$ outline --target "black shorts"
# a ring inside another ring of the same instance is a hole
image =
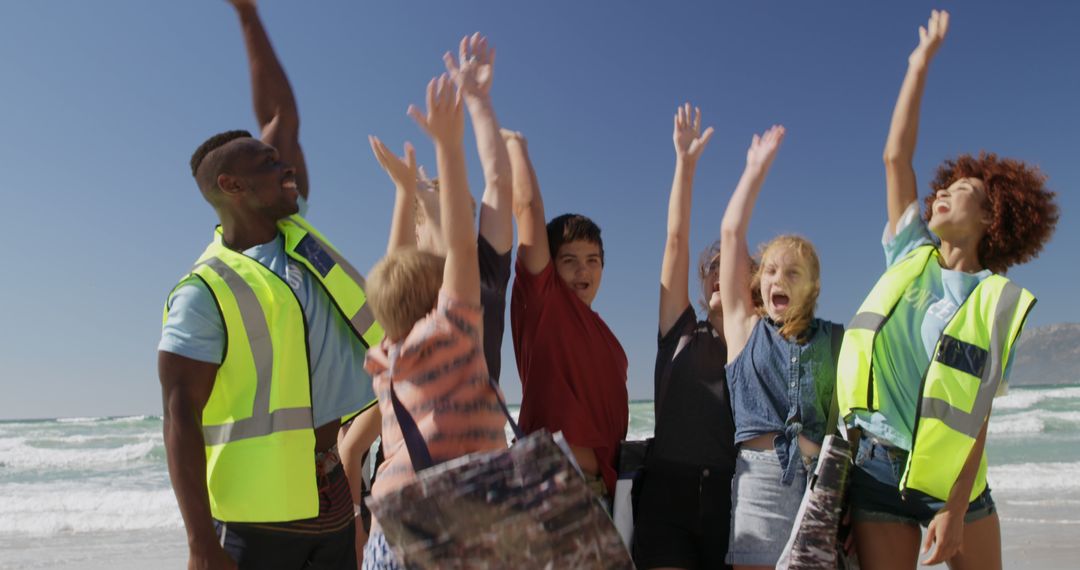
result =
[[[731,483],[733,472],[732,468],[700,467],[654,460],[650,462],[635,487],[640,486],[636,511],[633,547],[634,560],[638,568],[676,567],[690,569],[731,568],[723,563],[728,547],[731,510]]]

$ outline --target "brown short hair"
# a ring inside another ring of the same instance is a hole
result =
[[[435,308],[442,283],[444,262],[443,258],[429,252],[421,251],[413,247],[407,247],[387,255],[374,266],[367,280],[367,298],[376,317],[391,341],[400,341],[408,335],[414,325]]]
[[[546,226],[550,254],[552,259],[556,259],[558,250],[563,244],[580,240],[599,245],[601,265],[604,265],[604,250],[600,228],[588,217],[578,214],[567,213],[552,219]]]
[[[1036,167],[1011,158],[998,158],[995,154],[982,151],[977,158],[969,154],[962,154],[946,161],[939,167],[931,184],[932,193],[925,198],[926,210],[924,216],[929,221],[937,189],[946,188],[960,178],[978,178],[983,182],[986,192],[991,222],[978,246],[979,261],[985,267],[997,273],[1005,273],[1009,267],[1024,263],[1036,257],[1053,234],[1059,215],[1054,193],[1045,188],[1046,175]]]
[[[779,331],[781,335],[790,340],[798,340],[807,332],[813,319],[820,290],[820,263],[813,244],[804,237],[792,234],[786,234],[775,237],[760,248],[758,258],[759,264],[752,277],[751,287],[755,294],[755,303],[760,302],[761,272],[765,264],[766,257],[770,251],[781,248],[789,249],[806,262],[810,273],[809,277],[814,281],[814,287],[809,298],[804,300],[793,300],[786,312],[784,322]],[[763,302],[758,308],[759,315],[764,316]]]

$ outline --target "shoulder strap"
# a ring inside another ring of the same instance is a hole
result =
[[[391,381],[390,388],[392,408],[396,417],[415,473],[435,465],[427,445],[414,419],[397,397],[393,381]],[[516,439],[521,439],[526,436],[511,415],[503,399],[499,393],[494,379],[489,377],[489,385],[495,393],[501,409],[510,425]]]
[[[834,386],[826,428],[826,435],[837,433],[841,433],[838,427],[839,417],[838,395],[835,382],[835,372],[838,368],[839,359],[844,333],[844,325],[837,323],[832,323],[831,340],[831,347],[834,366]]]

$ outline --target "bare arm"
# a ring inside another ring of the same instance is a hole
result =
[[[483,169],[485,184],[479,218],[479,231],[497,253],[502,254],[510,250],[513,242],[511,169],[508,154],[493,107],[490,94],[495,56],[494,48],[489,48],[486,38],[477,33],[461,40],[457,63],[449,52],[444,55],[444,61],[447,69],[463,97],[472,121],[480,162]]]
[[[369,451],[375,440],[380,435],[382,418],[378,405],[373,405],[353,419],[348,429],[342,431],[339,437],[338,446],[343,468],[350,483],[353,504],[359,504],[362,492],[362,470],[364,454]]]
[[[662,336],[667,334],[690,303],[689,286],[690,257],[689,248],[692,189],[697,161],[714,132],[712,126],[700,133],[701,116],[700,109],[695,108],[696,114],[692,116],[690,103],[678,108],[674,121],[673,139],[676,152],[676,166],[669,200],[667,224],[667,236],[661,270],[661,286],[659,308],[659,331]]]
[[[728,363],[732,362],[741,352],[758,317],[755,311],[752,295],[747,285],[750,280],[750,259],[748,254],[747,231],[757,197],[785,134],[783,126],[773,126],[762,135],[754,135],[751,145],[747,153],[746,167],[730,200],[724,215],[721,228],[721,248],[719,274],[719,283],[724,316],[724,333],[728,348]]]
[[[539,274],[551,261],[546,226],[545,212],[537,178],[528,154],[527,141],[520,133],[503,129],[502,132],[510,158],[513,182],[513,211],[518,230],[518,254],[527,271],[532,274]]]
[[[958,477],[951,490],[944,508],[936,514],[928,527],[921,552],[925,555],[936,542],[935,551],[922,563],[926,565],[938,564],[951,559],[962,548],[963,536],[964,518],[968,508],[970,495],[979,467],[984,452],[989,420],[988,416],[970,452]]]
[[[893,113],[883,158],[886,172],[888,225],[890,234],[895,231],[896,224],[907,207],[917,199],[917,186],[913,163],[917,139],[920,110],[929,63],[943,41],[948,27],[949,17],[947,12],[934,10],[931,15],[928,26],[919,28],[920,44],[909,57],[909,65]]]
[[[444,267],[443,288],[454,299],[474,305],[480,304],[480,284],[475,230],[472,221],[472,209],[468,186],[463,145],[464,117],[461,96],[447,75],[443,75],[429,83],[427,91],[427,115],[423,114],[418,108],[411,106],[408,112],[435,142],[437,165],[441,181],[439,195],[443,234],[447,247],[447,255]]]
[[[230,0],[236,10],[239,17],[249,62],[254,110],[261,132],[260,139],[277,149],[283,161],[294,166],[299,193],[307,200],[309,192],[309,187],[304,156],[299,141],[299,114],[292,90],[284,70],[274,51],[257,11],[255,0]]]
[[[158,351],[158,366],[163,402],[163,428],[169,474],[188,536],[189,550],[189,568],[236,568],[236,565],[220,546],[212,520],[206,483],[206,460],[201,421],[202,411],[210,395],[219,365],[198,361],[164,351]]]
[[[416,247],[416,236],[414,222],[417,187],[417,169],[414,148],[411,143],[405,142],[405,158],[397,157],[376,136],[369,136],[369,143],[378,162],[394,183],[396,194],[387,249],[387,254],[393,253],[401,247]]]

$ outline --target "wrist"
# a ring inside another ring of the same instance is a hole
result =
[[[417,190],[417,187],[415,183],[411,184],[405,184],[395,183],[396,192],[399,194],[408,195],[410,196],[415,194]]]
[[[676,166],[684,168],[691,169],[695,168],[696,166],[697,159],[688,155],[677,152],[676,155]]]
[[[491,101],[490,94],[486,93],[465,93],[463,96],[464,101],[470,112],[488,111],[491,106]]]
[[[221,548],[219,538],[211,528],[206,532],[196,533],[198,534],[189,533],[188,538],[188,544],[190,553],[194,555],[205,555],[216,550]]]

